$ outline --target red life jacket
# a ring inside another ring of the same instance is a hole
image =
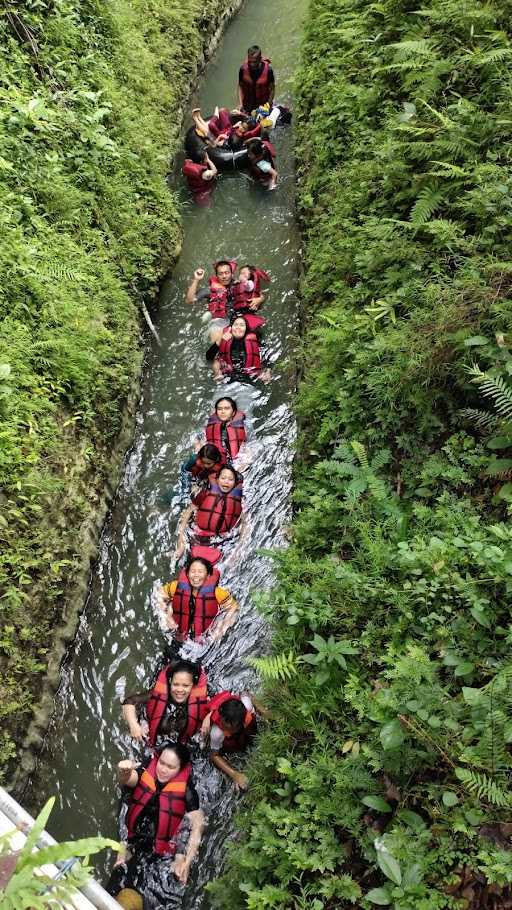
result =
[[[262,105],[266,104],[269,100],[271,88],[271,83],[269,78],[270,68],[270,60],[266,58],[262,58],[262,70],[257,80],[252,79],[247,58],[242,66],[242,79],[241,83],[242,93],[242,105],[244,109],[249,112]]]
[[[210,312],[213,318],[228,318],[228,306],[231,299],[231,287],[225,287],[219,283],[215,273],[209,277],[208,281],[210,289],[210,294],[208,306]],[[236,260],[230,260],[231,271],[233,275],[237,265]],[[214,263],[214,268],[216,267],[217,263]]]
[[[177,587],[172,599],[173,617],[179,626],[175,636],[180,640],[184,640],[189,636],[194,639],[204,633],[209,627],[219,611],[219,605],[215,596],[215,589],[219,581],[220,576],[218,570],[214,569],[211,575],[206,578],[195,599],[195,609],[193,621],[193,628],[189,632],[190,618],[190,601],[192,593],[192,588],[186,573],[183,569],[179,573]]]
[[[154,845],[154,852],[160,855],[174,854],[176,850],[176,845],[173,840],[179,828],[186,811],[186,793],[187,783],[192,770],[190,762],[170,781],[160,791],[158,797],[158,816],[157,829]],[[129,840],[134,837],[138,818],[143,810],[154,796],[157,790],[156,779],[156,767],[159,757],[155,755],[142,773],[139,781],[135,787],[132,794],[126,820]]]
[[[202,193],[206,191],[209,183],[202,179],[202,174],[208,169],[208,165],[195,163],[190,159],[186,159],[182,168],[182,172],[192,193]]]
[[[246,440],[245,419],[245,415],[242,411],[237,411],[231,420],[226,424],[227,448],[224,447],[222,440],[222,422],[215,412],[210,416],[206,428],[206,437],[208,442],[214,445],[222,452],[232,459],[236,457],[241,447]]]
[[[226,462],[222,459],[209,468],[205,468],[199,455],[188,472],[195,478],[206,479],[213,474],[217,474]],[[218,445],[219,451],[222,451],[222,447]]]
[[[208,537],[225,534],[232,530],[240,519],[242,511],[242,483],[238,484],[229,493],[225,494],[221,491],[217,483],[212,481],[208,490],[201,491],[194,500],[198,508],[195,516],[196,532],[200,537]]]
[[[245,283],[239,280],[233,283],[231,286],[233,301],[235,311],[241,311],[243,312],[249,308],[249,305],[253,298],[259,296],[261,291],[261,282],[269,283],[271,279],[267,272],[258,268],[252,269],[254,287],[252,291],[247,291],[245,287]]]
[[[246,353],[244,369],[243,372],[251,376],[256,376],[261,369],[260,347],[256,337],[252,332],[247,332],[243,339]],[[219,344],[219,359],[221,370],[224,375],[228,375],[233,372],[234,368],[231,356],[231,349],[233,340],[231,336],[227,338],[223,336]]]
[[[166,708],[170,700],[169,671],[169,665],[163,668],[159,673],[146,708],[146,712],[149,726],[149,741],[151,745],[155,745],[160,725],[165,713]],[[188,719],[186,727],[179,736],[179,742],[185,742],[197,732],[207,712],[207,678],[205,672],[201,670],[200,678],[191,691],[187,703]]]
[[[269,173],[266,174],[259,169],[252,161],[250,157],[248,159],[248,165],[251,175],[256,179],[264,182],[268,182],[270,178]],[[263,140],[262,143],[266,153],[263,160],[268,161],[275,170],[275,163],[276,151],[274,146],[267,140]]]
[[[254,711],[246,711],[243,730],[236,734],[226,734],[222,746],[222,751],[232,752],[239,751],[243,751],[249,744],[257,731],[256,719]],[[228,700],[233,699],[242,702],[240,698],[225,690],[213,697],[209,702],[206,710],[211,713],[211,723],[216,725],[224,732],[223,722],[219,710],[220,706]]]

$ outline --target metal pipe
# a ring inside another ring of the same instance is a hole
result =
[[[4,788],[0,787],[0,808],[9,820],[24,833],[28,834],[35,822],[34,818],[24,809],[17,802]],[[100,884],[92,878],[78,890],[99,910],[119,910],[119,904]],[[41,848],[54,845],[58,843],[47,831],[43,831],[36,845]],[[58,862],[54,864],[60,868],[67,864]]]

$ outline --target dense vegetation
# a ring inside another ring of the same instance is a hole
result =
[[[275,625],[275,655],[256,662],[266,678],[275,719],[262,736],[251,767],[254,785],[240,817],[242,832],[229,858],[229,873],[211,889],[216,906],[308,910],[349,906],[425,910],[512,906],[512,788],[511,531],[512,473],[512,198],[512,3],[396,0],[312,0],[299,79],[300,204],[306,243],[304,293],[307,321],[299,406],[301,440],[296,469],[296,513],[291,549],[279,558],[279,585],[265,606]]]
[[[180,234],[178,213],[165,181],[169,157],[179,126],[179,108],[208,33],[225,3],[215,0],[69,0],[6,0],[0,9],[0,219],[2,234],[0,257],[0,590],[3,623],[0,641],[1,723],[0,764],[14,754],[14,742],[23,732],[44,668],[51,631],[61,617],[63,601],[75,591],[84,541],[82,526],[94,508],[109,471],[112,449],[122,422],[123,410],[141,366],[139,303],[152,289],[175,253]]]

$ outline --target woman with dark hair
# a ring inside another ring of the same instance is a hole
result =
[[[175,893],[175,880],[184,885],[187,881],[190,868],[199,846],[204,825],[204,815],[199,806],[199,798],[193,782],[189,750],[182,744],[165,744],[143,764],[137,764],[129,759],[118,763],[118,779],[123,789],[123,803],[120,816],[120,831],[123,847],[117,859],[107,890],[114,895],[127,888],[136,890],[152,909],[166,908],[169,896]]]
[[[181,494],[185,497],[190,495],[193,483],[199,487],[207,485],[211,475],[217,474],[226,461],[224,453],[214,444],[209,441],[204,445],[184,463],[180,467]]]
[[[209,630],[212,640],[219,640],[235,621],[239,607],[236,601],[227,590],[217,586],[220,579],[219,572],[204,558],[195,556],[190,558],[185,568],[181,569],[177,579],[163,586],[160,595],[160,608],[165,611],[167,625],[177,642],[183,642],[188,639],[197,639]],[[214,628],[210,629],[215,620]]]
[[[245,424],[245,412],[239,411],[235,400],[227,396],[223,396],[216,401],[214,412],[210,415],[205,431],[207,442],[215,446],[222,454],[225,460],[229,463],[236,458],[247,439]]]
[[[217,347],[217,352],[213,364],[214,380],[219,381],[226,377],[231,381],[240,381],[251,382],[260,377],[266,382],[270,377],[268,371],[262,371],[260,345],[256,335],[249,331],[245,317],[238,316],[233,319],[230,327],[225,330]]]
[[[225,465],[216,476],[211,478],[207,489],[201,491],[193,497],[192,502],[182,513],[178,526],[178,543],[174,554],[177,559],[181,558],[185,550],[186,541],[185,536],[189,523],[194,520],[191,530],[192,537],[202,544],[212,546],[219,539],[225,537],[239,525],[242,539],[245,531],[245,516],[242,510],[243,478],[233,467]]]
[[[207,711],[208,692],[206,674],[199,666],[189,661],[179,659],[160,668],[152,686],[144,692],[127,696],[123,702],[123,716],[128,724],[131,737],[140,742],[146,741],[151,746],[158,745],[162,739],[171,740],[187,743],[199,730]]]

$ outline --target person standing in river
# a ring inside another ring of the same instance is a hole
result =
[[[247,58],[239,69],[238,88],[239,106],[241,110],[248,113],[267,103],[272,108],[275,91],[275,79],[270,60],[262,57],[261,47],[254,45],[248,49]]]

